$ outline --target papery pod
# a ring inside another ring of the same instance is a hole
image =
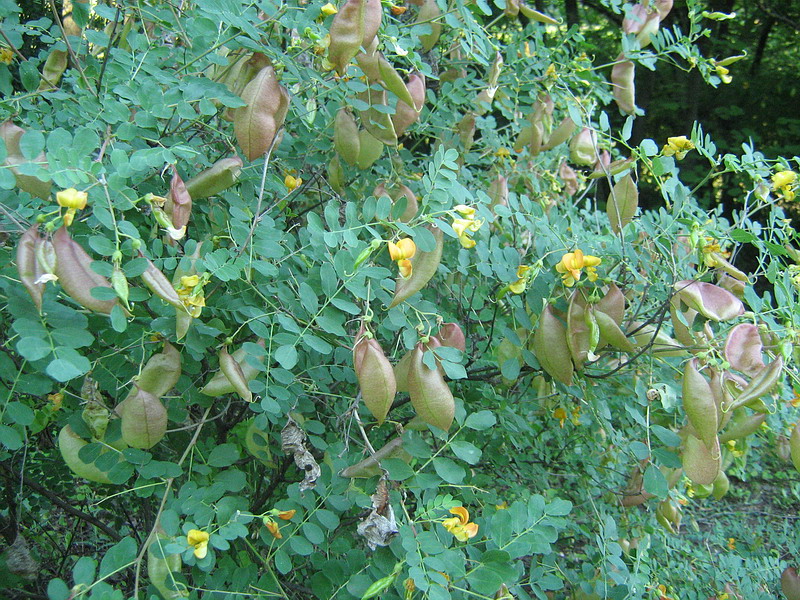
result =
[[[241,95],[247,105],[234,110],[234,132],[238,142],[246,157],[252,161],[266,154],[272,145],[274,137],[282,126],[289,107],[289,94],[278,81],[273,67],[269,66],[262,69],[245,87]]]
[[[220,159],[210,167],[189,180],[185,184],[186,189],[190,196],[195,200],[209,197],[217,194],[232,186],[237,182],[243,163],[238,156]]]
[[[720,471],[717,477],[712,484],[712,496],[717,500],[719,500],[727,494],[730,488],[730,481],[724,471]]]
[[[725,273],[720,273],[716,284],[730,292],[740,299],[744,299],[744,293],[746,286],[745,282],[737,279]]]
[[[356,165],[359,157],[360,149],[360,144],[358,127],[355,120],[348,109],[342,107],[336,114],[334,125],[334,146],[338,155],[350,165]]]
[[[616,233],[620,233],[625,226],[632,220],[638,209],[638,189],[630,174],[626,175],[616,183],[608,197],[606,210],[612,230]]]
[[[178,295],[176,290],[164,274],[147,258],[147,267],[141,275],[142,280],[146,286],[153,294],[176,308],[185,312],[185,307]],[[140,258],[144,257],[140,252]]]
[[[345,179],[344,172],[337,153],[331,160],[328,166],[327,175],[328,173],[328,182],[331,187],[337,194],[341,194],[343,192],[345,184]]]
[[[626,15],[623,20],[622,25],[623,32],[627,34],[636,34],[643,28],[650,15],[646,3],[638,3],[627,8]]]
[[[747,414],[746,409],[743,407],[732,411],[728,411],[733,413],[730,421],[719,437],[720,443],[723,444],[729,441],[745,438],[758,430],[766,420],[768,414],[762,413]]]
[[[407,463],[410,462],[411,456],[403,447],[402,438],[396,437],[388,442],[381,448],[372,455],[349,467],[341,471],[339,475],[346,478],[367,478],[380,475],[382,470],[379,462],[390,458],[402,460]]]
[[[567,329],[556,316],[551,306],[547,305],[540,315],[533,341],[533,351],[542,368],[553,378],[567,385],[572,385],[574,369],[567,341]]]
[[[157,539],[148,544],[147,557],[147,572],[151,583],[156,589],[164,600],[173,600],[188,597],[189,593],[185,585],[181,583],[175,584],[174,573],[180,572],[182,565],[181,554],[164,555],[164,548],[171,540],[164,535],[158,535]]]
[[[721,466],[721,453],[719,443],[715,436],[710,448],[702,441],[691,434],[686,436],[682,453],[682,462],[685,475],[694,483],[700,485],[711,485],[719,474]]]
[[[506,0],[506,5],[504,9],[504,15],[510,18],[513,18],[517,16],[520,10],[520,0]]]
[[[507,207],[509,190],[508,185],[508,181],[506,177],[502,175],[498,175],[491,183],[487,192],[490,199],[490,208],[493,209],[499,205]]]
[[[241,97],[246,87],[256,76],[262,69],[272,65],[268,57],[259,51],[251,54],[246,54],[239,56],[231,66],[227,71],[225,77],[220,81],[234,94]],[[230,122],[234,121],[236,109],[227,107],[221,117]]]
[[[163,350],[151,356],[135,380],[135,386],[129,396],[135,395],[137,388],[149,393],[158,398],[163,397],[176,386],[181,374],[181,353],[170,342],[165,342]]]
[[[476,115],[472,112],[467,112],[458,123],[456,128],[461,142],[464,147],[465,151],[469,151],[474,142],[474,137],[476,130]]]
[[[252,393],[248,386],[248,381],[238,361],[229,354],[226,347],[222,347],[218,353],[220,369],[236,392],[241,398],[247,402],[252,402]]]
[[[170,184],[170,191],[165,209],[173,224],[174,228],[180,229],[188,225],[192,209],[192,199],[183,180],[180,176],[173,164],[173,174]]]
[[[588,176],[589,179],[605,178],[623,173],[631,169],[635,162],[634,158],[621,159],[611,162],[605,159],[610,156],[606,150],[603,150],[598,160],[595,164],[592,171]]]
[[[719,428],[718,411],[710,384],[697,369],[697,359],[691,359],[685,363],[683,374],[682,385],[682,397],[684,410],[690,423],[697,435],[701,439],[710,447],[717,441],[717,432]]]
[[[38,231],[38,224],[35,224],[22,235],[18,242],[16,254],[16,267],[22,283],[30,295],[37,309],[41,312],[41,307],[45,284],[38,281],[43,272],[36,255],[36,248],[43,243]]]
[[[723,379],[724,375],[717,368],[709,368],[710,379],[709,383],[717,410],[718,420],[718,432],[726,427],[732,416],[732,412],[725,409],[729,406],[732,399],[729,393],[723,384]]]
[[[414,350],[410,360],[408,380],[410,400],[418,416],[431,425],[447,431],[452,424],[455,408],[453,395],[438,368],[430,369],[423,363],[423,346],[420,342]]]
[[[110,416],[110,412],[105,403],[103,397],[98,388],[96,383],[88,373],[84,379],[81,389],[81,397],[84,402],[84,407],[81,413],[81,417],[91,433],[92,437],[96,439],[103,439],[108,427]]]
[[[55,89],[59,84],[62,76],[68,65],[68,51],[55,49],[49,53],[42,70],[42,78],[38,88],[39,91],[46,91]]]
[[[437,338],[443,346],[456,348],[462,352],[466,352],[466,340],[463,331],[457,323],[444,323],[437,334]]]
[[[238,390],[233,385],[222,370],[218,370],[200,391],[202,393],[208,396],[216,397],[235,392]],[[241,347],[229,355],[239,364],[245,380],[248,384],[253,379],[262,371],[245,359],[248,355],[245,348]],[[256,357],[258,363],[263,363],[265,359],[265,355],[260,355]],[[257,343],[260,347],[265,348],[265,343],[263,339],[259,339]]]
[[[18,168],[21,164],[33,163],[47,165],[46,157],[44,151],[32,160],[25,158],[20,149],[20,139],[26,131],[10,121],[5,121],[0,126],[0,137],[5,143],[7,155],[5,163],[14,175],[17,187],[33,196],[47,201],[50,197],[52,183],[50,179],[43,181],[34,176],[21,174]]]
[[[411,360],[413,353],[413,349],[405,354],[393,367],[398,392],[408,392],[408,377]],[[424,350],[432,350],[442,345],[437,337],[430,337],[428,342],[425,346]],[[437,365],[441,369],[439,361],[437,358]]]
[[[672,9],[673,5],[673,0],[654,0],[653,4],[655,8],[658,12],[659,18],[662,22],[665,19]]]
[[[651,352],[659,356],[669,357],[672,356],[684,356],[688,353],[680,342],[672,338],[664,332],[664,327],[657,329],[655,325],[651,324],[643,324],[637,321],[630,323],[631,334],[637,346],[642,347],[652,344],[650,347]]]
[[[245,445],[249,453],[263,464],[271,468],[275,467],[270,447],[272,443],[268,433],[257,426],[257,418],[252,418],[246,431],[245,438]]]
[[[644,48],[651,43],[651,37],[657,33],[660,26],[660,19],[658,11],[649,14],[643,25],[636,34],[636,38],[639,43],[641,48]]]
[[[410,188],[403,184],[398,183],[387,189],[386,183],[380,183],[373,191],[373,197],[379,198],[385,195],[393,201],[393,204],[401,198],[406,198],[406,207],[402,214],[398,218],[399,221],[406,223],[415,217],[418,211],[418,202],[416,196]]]
[[[795,424],[795,425],[789,438],[790,456],[792,463],[797,471],[800,472],[800,422]]]
[[[691,328],[694,321],[698,314],[698,312],[690,308],[681,311],[677,310],[680,303],[677,296],[673,296],[670,307],[670,312],[674,334],[676,339],[685,346],[690,347],[695,346],[699,343],[702,345],[713,338],[713,332],[706,322],[702,332],[693,332]],[[681,320],[679,315],[682,315],[686,323],[685,325]]]
[[[435,246],[433,250],[426,252],[418,250],[411,259],[412,273],[409,278],[397,277],[394,296],[389,308],[395,307],[422,289],[434,275],[440,263],[443,249],[443,232],[433,225],[430,229],[435,239]]]
[[[571,296],[567,313],[567,319],[566,336],[568,349],[575,369],[581,370],[587,360],[589,352],[591,348],[591,335],[590,330],[585,318],[586,314],[587,304],[582,290],[576,289]]]
[[[576,128],[574,121],[569,117],[565,117],[556,129],[551,133],[546,142],[541,146],[541,150],[549,150],[567,141],[574,132]]]
[[[93,463],[87,463],[80,459],[79,454],[80,449],[87,445],[87,442],[77,435],[68,424],[59,431],[58,442],[59,449],[63,459],[68,468],[77,476],[93,482],[105,484],[113,484],[108,476],[108,472],[102,471]],[[112,450],[104,449],[101,454]]]
[[[514,148],[515,152],[522,152],[524,148],[530,145],[533,133],[533,127],[529,124],[522,127],[516,139],[514,144]]]
[[[361,120],[365,129],[384,144],[392,146],[397,145],[397,137],[391,117],[388,113],[377,109],[376,106],[386,107],[387,103],[387,98],[386,91],[382,89],[378,90],[369,88],[358,95],[358,98],[371,106],[366,110],[361,113]]]
[[[592,166],[596,159],[597,150],[596,145],[596,134],[590,129],[584,126],[578,134],[573,137],[569,145],[570,151],[570,161],[581,166]]]
[[[110,282],[104,277],[91,269],[92,259],[83,249],[80,245],[71,238],[66,227],[62,226],[58,229],[53,237],[53,243],[56,259],[56,273],[58,280],[64,291],[80,305],[92,311],[108,314],[117,303],[117,299],[109,300],[98,300],[91,295],[91,290],[96,287],[112,288]]]
[[[715,321],[725,321],[744,314],[744,307],[741,301],[728,291],[713,284],[690,280],[682,280],[673,285],[678,297],[682,302],[708,319]]]
[[[328,60],[336,69],[339,74],[343,74],[350,61],[358,54],[360,47],[368,48],[374,39],[380,26],[382,17],[382,9],[380,0],[346,0],[340,7],[331,24],[330,31],[330,43],[328,51]]]
[[[732,368],[748,375],[753,376],[765,366],[762,357],[763,343],[757,326],[750,323],[741,323],[731,329],[726,340],[724,351],[725,358],[730,364]]]
[[[619,288],[615,283],[611,283],[608,288],[603,297],[594,305],[597,310],[601,311],[612,318],[617,325],[621,325],[624,319],[625,303],[625,297]]]
[[[623,507],[628,508],[641,505],[654,496],[643,489],[643,473],[644,465],[636,465],[633,469],[630,475],[626,486],[622,493],[621,503]]]
[[[391,365],[376,339],[359,335],[354,346],[354,364],[361,394],[365,404],[380,425],[385,419],[395,398],[397,387],[395,376]]]
[[[382,54],[378,52],[378,65],[380,76],[379,82],[387,91],[391,92],[401,101],[410,106],[415,104],[410,92],[402,78],[392,64],[388,62]]]
[[[424,52],[428,52],[435,46],[441,34],[442,26],[440,20],[442,13],[436,1],[437,0],[424,0],[419,10],[416,23],[425,24],[431,28],[431,33],[419,35],[419,40],[422,46]]]
[[[679,530],[681,519],[681,512],[679,506],[673,503],[671,499],[668,498],[660,502],[656,510],[657,521],[661,524],[668,533],[675,534]]]
[[[356,60],[358,65],[367,77],[368,83],[379,81],[381,76],[380,73],[379,60],[382,55],[377,51],[378,41],[377,36],[366,49],[366,52],[359,52],[356,56]]]
[[[552,25],[560,24],[560,21],[529,7],[524,1],[520,0],[520,12],[527,18],[533,21],[545,24]]]
[[[129,394],[125,400],[117,406],[116,411],[121,416],[122,437],[126,444],[134,448],[148,449],[156,445],[165,436],[167,424],[167,412],[161,401],[152,394],[136,386],[133,394]]]
[[[599,330],[599,336],[602,343],[610,345],[625,352],[631,353],[635,351],[634,346],[621,329],[614,319],[602,311],[593,309],[594,317],[597,323]]]
[[[418,120],[424,105],[425,95],[425,79],[423,75],[419,73],[412,73],[409,77],[408,81],[405,85],[409,95],[412,99],[412,103],[407,103],[400,99],[395,108],[395,114],[391,116],[396,134],[400,136],[414,123]]]
[[[790,566],[783,571],[781,577],[781,590],[786,599],[787,600],[800,600],[800,577],[795,568]]]
[[[381,141],[376,138],[366,130],[359,130],[359,140],[360,148],[358,158],[356,164],[359,169],[365,170],[372,166],[380,157],[383,151],[384,145]]]
[[[730,410],[746,405],[760,412],[765,412],[766,408],[758,399],[769,393],[780,383],[784,364],[782,356],[777,356],[773,361],[764,367],[754,375],[746,386],[730,405]]]

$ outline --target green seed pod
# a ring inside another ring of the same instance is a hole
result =
[[[121,418],[122,436],[125,443],[134,448],[148,449],[156,445],[165,436],[167,424],[167,412],[161,401],[152,394],[136,386],[134,393],[129,395],[116,409]]]
[[[533,351],[542,368],[553,378],[567,385],[571,385],[574,371],[567,339],[567,330],[563,323],[557,318],[551,306],[547,305],[541,313],[534,336],[533,345]]]
[[[607,199],[606,212],[610,222],[612,230],[618,234],[627,224],[631,222],[637,211],[638,207],[638,189],[630,174],[626,175],[615,184]]]
[[[282,126],[289,108],[289,95],[285,88],[279,84],[273,66],[267,66],[260,71],[253,80],[246,85],[241,96],[247,105],[234,110],[234,130],[237,140],[245,155],[251,162],[265,155],[272,145],[275,137]]]
[[[438,368],[430,369],[423,363],[423,346],[420,342],[413,352],[410,360],[408,380],[410,400],[417,414],[428,424],[447,431],[452,424],[455,408],[453,395]]]
[[[796,470],[800,473],[800,420],[793,429],[789,439],[790,455],[792,462]]]
[[[545,24],[554,25],[560,24],[560,21],[531,8],[521,1],[520,4],[520,11],[524,16],[533,21]]]
[[[222,347],[219,353],[219,359],[220,369],[239,396],[247,402],[252,402],[252,393],[248,386],[248,381],[239,363],[228,352],[226,347]]]
[[[601,342],[608,344],[625,352],[632,353],[636,350],[631,342],[620,328],[612,317],[601,311],[596,309],[592,311],[597,322]]]
[[[377,82],[381,79],[379,64],[379,60],[382,55],[377,51],[378,41],[377,36],[366,49],[366,52],[359,52],[356,56],[356,60],[359,66],[366,76],[368,83]]]
[[[369,88],[358,95],[358,98],[371,106],[366,110],[361,113],[361,120],[364,127],[369,132],[377,139],[387,145],[393,146],[397,145],[397,134],[394,129],[391,117],[386,111],[387,99],[386,91],[382,89],[378,90]],[[381,109],[375,108],[380,105]]]
[[[721,445],[732,440],[736,440],[744,438],[758,430],[766,420],[768,414],[764,413],[747,414],[746,409],[744,407],[731,411],[727,414],[734,413],[728,425],[719,437]]]
[[[466,152],[471,148],[474,142],[474,137],[476,130],[476,114],[470,111],[466,113],[457,125],[458,136]]]
[[[777,356],[773,361],[761,369],[750,381],[730,406],[729,411],[747,405],[754,409],[757,407],[763,410],[763,405],[755,403],[758,399],[772,391],[780,382],[783,371],[784,362],[782,356]]]
[[[715,499],[719,500],[726,495],[730,488],[730,482],[727,476],[723,470],[719,474],[713,483],[712,494]]]
[[[91,269],[92,258],[70,236],[66,227],[61,226],[56,232],[53,238],[53,246],[57,260],[56,272],[59,282],[66,293],[82,306],[92,311],[108,314],[117,303],[117,299],[109,300],[98,300],[91,295],[91,290],[96,287],[112,288],[108,280]]]
[[[342,108],[337,112],[334,123],[334,146],[338,155],[350,165],[356,165],[360,154],[360,143],[358,127],[353,117],[347,108]]]
[[[399,137],[414,123],[419,119],[425,100],[425,79],[423,75],[419,73],[412,73],[409,77],[408,81],[404,86],[413,102],[407,102],[403,100],[399,100],[395,108],[395,113],[392,117],[392,121],[396,133]]]
[[[595,304],[595,308],[601,311],[612,318],[617,325],[621,325],[624,317],[625,303],[625,299],[622,293],[616,284],[612,283],[602,298]]]
[[[380,157],[383,151],[384,144],[366,130],[359,130],[359,154],[356,163],[358,169],[365,170],[371,167]]]
[[[45,284],[41,282],[37,282],[43,273],[36,256],[36,248],[42,244],[42,240],[38,232],[38,226],[36,223],[20,237],[17,247],[16,258],[17,270],[22,283],[30,295],[37,309],[41,312],[41,307]]]
[[[199,392],[209,396],[216,397],[236,392],[236,389],[223,372],[219,369],[208,382]],[[245,348],[240,348],[230,355],[239,365],[247,383],[253,380],[262,371],[246,360],[247,354]],[[262,355],[257,357],[257,362],[263,364],[265,357]],[[264,349],[265,343],[263,339],[259,339],[257,343]]]
[[[721,466],[721,453],[719,443],[715,436],[711,447],[690,433],[685,440],[682,452],[682,461],[685,474],[693,483],[700,485],[711,485],[719,474]]]
[[[591,345],[591,337],[589,327],[586,321],[587,306],[585,298],[581,290],[575,290],[571,296],[567,314],[567,343],[572,361],[575,369],[580,370],[582,369],[587,359]]]
[[[490,199],[490,208],[493,212],[497,206],[508,206],[508,200],[509,190],[508,183],[508,179],[502,175],[498,175],[491,183],[487,192]]]
[[[569,117],[565,117],[556,129],[550,135],[546,143],[542,145],[541,150],[549,150],[567,141],[573,134],[576,128],[574,121]]]
[[[78,454],[81,448],[87,445],[87,442],[78,436],[68,424],[61,429],[58,438],[59,449],[65,463],[72,472],[77,476],[97,483],[108,484],[112,483],[108,476],[108,473],[100,470],[94,463],[87,463],[81,460]],[[101,454],[111,450],[106,449]]]
[[[111,278],[111,284],[118,297],[126,307],[128,307],[129,287],[127,278],[124,272],[120,266],[114,263]]]
[[[92,379],[90,375],[86,375],[81,388],[81,397],[85,403],[81,416],[95,439],[104,439],[109,421],[110,413],[97,386],[96,382]]]
[[[148,546],[147,557],[147,571],[151,583],[157,589],[163,600],[173,600],[188,597],[189,593],[185,585],[175,581],[174,573],[179,572],[182,566],[181,554],[164,555],[164,547],[171,540],[162,534]]]
[[[328,166],[328,182],[332,189],[338,194],[342,194],[345,183],[345,178],[338,153],[331,160]]]
[[[401,101],[408,105],[414,105],[414,101],[402,78],[392,64],[388,62],[382,54],[378,52],[378,65],[380,76],[379,82],[387,91],[391,92]]]
[[[590,129],[584,126],[578,134],[573,137],[569,145],[570,151],[570,160],[574,163],[581,166],[591,166],[596,162],[597,146],[595,133]]]
[[[156,296],[160,298],[169,304],[185,312],[185,306],[181,301],[174,287],[162,272],[147,258],[147,268],[141,275],[142,280],[150,291]],[[140,253],[140,258],[145,256]]]
[[[710,448],[717,442],[717,433],[719,426],[717,407],[711,387],[706,379],[697,369],[697,359],[691,359],[685,363],[682,386],[683,406],[689,421],[698,437],[704,441]]]
[[[196,200],[213,196],[232,186],[237,182],[243,163],[238,156],[221,159],[185,183],[186,189],[192,199]]]
[[[53,90],[57,87],[68,65],[68,52],[65,50],[52,50],[49,54],[45,62],[42,72],[42,78],[38,90],[43,91]]]
[[[354,347],[354,365],[362,397],[365,404],[380,425],[385,419],[395,398],[397,387],[395,376],[391,365],[376,339],[364,337],[363,331],[357,335]]]
[[[380,0],[346,0],[335,15],[330,28],[330,43],[328,51],[328,60],[336,69],[338,73],[342,75],[350,61],[358,54],[360,47],[368,48],[375,37],[380,26],[382,15],[382,9]]]
[[[402,222],[406,223],[415,217],[418,211],[418,204],[416,196],[410,188],[403,184],[398,183],[387,189],[386,183],[380,183],[373,191],[372,195],[376,198],[387,196],[395,203],[401,198],[406,198],[406,208],[400,216],[398,220]]]
[[[423,288],[434,275],[441,261],[444,240],[443,232],[433,225],[430,229],[434,236],[436,244],[434,249],[428,252],[417,251],[411,259],[412,275],[406,279],[399,277],[396,281],[394,297],[389,307],[389,309],[403,302]]]
[[[781,577],[781,590],[786,599],[787,600],[800,600],[800,577],[795,568],[790,566],[783,571]]]
[[[138,388],[160,399],[176,386],[181,374],[181,353],[171,344],[165,341],[163,351],[152,355],[135,380],[136,386],[131,391],[129,396],[135,395]]]
[[[442,25],[440,21],[442,14],[436,0],[424,0],[419,10],[416,23],[424,24],[431,28],[431,33],[419,35],[419,40],[424,52],[429,52],[436,44],[441,34],[442,29]]]

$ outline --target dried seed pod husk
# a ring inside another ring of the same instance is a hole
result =
[[[464,115],[457,125],[457,129],[461,143],[464,147],[465,151],[469,151],[474,142],[474,137],[476,130],[476,114],[471,111]]]
[[[236,156],[221,159],[216,162],[210,167],[189,180],[185,184],[188,194],[195,200],[209,197],[217,194],[234,185],[238,180],[239,174],[243,165],[241,158]]]
[[[685,365],[683,373],[682,388],[682,394],[683,406],[690,424],[700,439],[710,447],[717,443],[717,432],[719,428],[718,410],[710,384],[700,372],[697,367],[697,359],[690,359]]]
[[[252,393],[248,386],[248,382],[242,368],[235,358],[229,354],[226,347],[222,347],[219,353],[219,361],[220,369],[234,389],[234,390],[241,398],[247,402],[252,402]]]
[[[380,461],[390,458],[397,458],[410,463],[411,456],[403,447],[402,438],[396,437],[388,442],[381,448],[372,455],[353,465],[344,469],[340,473],[340,477],[351,478],[367,478],[380,475],[381,471]]]
[[[428,52],[435,46],[441,34],[442,26],[440,20],[442,13],[436,1],[437,0],[423,0],[417,16],[416,23],[424,23],[431,28],[431,32],[426,34],[419,35],[419,40],[422,46],[424,52]]]
[[[212,377],[204,387],[199,392],[209,396],[216,397],[236,392],[236,389],[223,372],[219,369]],[[242,347],[232,353],[231,357],[239,364],[245,379],[248,383],[254,379],[261,371],[246,360],[247,354],[246,349]],[[259,363],[264,363],[265,355],[260,355],[256,358]],[[264,349],[265,343],[263,339],[259,339],[257,343]]]
[[[395,376],[391,365],[376,339],[358,336],[354,348],[354,357],[355,369],[362,397],[367,408],[376,419],[379,425],[383,423],[390,409],[396,395],[397,387]]]
[[[41,307],[45,284],[38,281],[43,272],[36,255],[37,246],[43,244],[38,232],[38,224],[35,224],[22,235],[18,242],[16,254],[16,265],[20,279],[33,301],[38,310],[41,311]]]
[[[167,412],[160,400],[152,394],[135,386],[134,393],[129,395],[116,409],[121,418],[122,432],[122,437],[126,444],[134,448],[148,449],[156,445],[165,436],[167,424]]]
[[[182,566],[181,554],[164,555],[163,548],[171,541],[166,535],[159,535],[148,545],[147,558],[147,572],[151,583],[156,589],[164,600],[173,600],[188,597],[189,593],[184,584],[175,582],[174,573],[179,572]]]
[[[420,343],[413,351],[410,361],[408,378],[409,394],[413,406],[418,415],[428,424],[447,431],[452,424],[455,409],[454,398],[442,374],[438,368],[430,369],[423,363],[424,346]]]
[[[358,158],[356,164],[359,169],[365,170],[371,167],[373,163],[379,159],[383,151],[384,144],[374,136],[366,130],[359,130],[359,146],[360,146]]]
[[[334,123],[334,146],[338,155],[350,165],[356,165],[360,154],[360,143],[358,127],[353,117],[347,108],[342,108],[337,112]]]
[[[113,308],[118,302],[116,298],[112,300],[98,300],[91,295],[91,290],[96,287],[112,288],[110,282],[104,277],[91,269],[92,259],[83,249],[80,245],[71,238],[66,227],[62,226],[58,229],[53,237],[53,245],[56,258],[56,274],[61,285],[65,292],[79,304],[87,309],[102,313],[109,314]]]
[[[368,48],[375,37],[380,26],[382,15],[382,9],[380,0],[346,0],[340,7],[331,24],[330,31],[330,43],[328,51],[328,60],[336,69],[339,74],[343,74],[348,64],[358,53],[361,47]]]
[[[557,318],[551,306],[547,305],[542,312],[539,319],[533,341],[533,351],[542,368],[553,378],[567,385],[571,385],[574,371],[567,339],[567,330],[563,323]]]
[[[289,96],[287,91],[278,81],[273,66],[266,66],[245,87],[241,96],[247,105],[234,110],[234,132],[238,142],[246,157],[252,161],[266,154],[272,144],[276,134],[283,125],[289,106]]]
[[[716,436],[710,448],[705,442],[690,434],[685,438],[682,454],[682,462],[685,475],[694,483],[700,485],[711,485],[719,474],[721,467],[721,453],[719,443]]]
[[[411,259],[412,273],[410,277],[406,279],[399,277],[396,281],[394,297],[389,307],[389,309],[403,302],[423,288],[434,275],[441,261],[444,240],[442,231],[437,227],[431,225],[430,230],[433,234],[435,239],[435,246],[433,250],[426,252],[418,250]]]

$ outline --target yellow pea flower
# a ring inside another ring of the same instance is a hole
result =
[[[388,247],[391,259],[395,262],[412,258],[416,252],[416,246],[414,242],[411,238],[401,238],[396,244],[392,242],[388,242]]]
[[[690,150],[695,148],[694,144],[685,136],[679,136],[675,137],[669,137],[666,144],[662,150],[662,154],[665,156],[672,156],[674,155],[677,160],[682,160]]]
[[[179,286],[176,291],[181,301],[186,308],[188,313],[194,318],[198,318],[202,312],[202,308],[205,307],[205,299],[202,287],[200,286],[201,280],[200,275],[194,275],[181,277]]]
[[[321,9],[321,13],[327,16],[329,16],[337,13],[338,11],[337,7],[331,3],[326,3]]]
[[[11,49],[3,46],[0,50],[0,63],[4,64],[9,65],[13,62],[14,53]]]
[[[296,513],[296,510],[292,509],[293,510],[284,511],[280,511],[277,516],[281,519],[284,520],[291,520]]]
[[[453,209],[465,218],[469,220],[473,220],[476,213],[476,208],[465,205],[456,205]]]
[[[443,520],[442,525],[461,542],[465,542],[469,539],[475,537],[478,531],[478,525],[474,523],[469,522],[469,513],[467,509],[461,506],[450,509],[450,513],[457,516]]]
[[[516,276],[518,277],[517,281],[509,285],[508,288],[513,294],[522,294],[526,289],[530,276],[529,272],[531,268],[530,266],[520,265],[517,270]]]
[[[504,148],[499,148],[496,152],[495,150],[494,156],[496,156],[502,159],[508,158],[510,155],[510,151],[506,148],[502,147]]]
[[[79,191],[74,188],[71,188],[57,192],[56,197],[58,205],[68,210],[63,217],[64,225],[68,227],[72,224],[76,211],[84,209],[87,203],[88,195],[86,192]]]
[[[285,175],[284,183],[288,191],[291,192],[300,186],[304,182],[300,177],[296,178],[291,175]]]
[[[771,177],[773,190],[777,190],[791,185],[797,181],[797,174],[791,170],[786,170],[776,173]]]
[[[556,271],[562,274],[562,281],[566,287],[571,287],[580,279],[582,269],[586,269],[588,281],[596,281],[598,277],[595,267],[602,262],[600,258],[592,255],[584,255],[580,249],[576,249],[574,252],[565,254],[556,266]]]
[[[559,407],[553,411],[552,416],[560,422],[560,427],[563,428],[564,424],[568,417],[565,408]]]
[[[478,231],[482,224],[482,220],[468,219],[460,219],[458,218],[453,221],[452,226],[457,235],[462,246],[467,249],[473,248],[477,243],[470,237],[470,233]]]
[[[207,548],[210,535],[208,532],[195,529],[191,529],[187,535],[187,541],[188,545],[194,548],[194,556],[199,559],[205,558],[207,554]]]
[[[729,75],[729,70],[724,66],[717,64],[715,67],[715,71],[720,78],[724,84],[728,84],[732,82],[732,76]]]
[[[278,523],[269,517],[264,517],[263,522],[265,526],[272,536],[277,539],[282,539],[282,535],[280,531]]]

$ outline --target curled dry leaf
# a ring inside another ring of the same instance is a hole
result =
[[[385,478],[380,478],[376,492],[371,496],[372,502],[372,509],[369,515],[360,522],[357,527],[358,534],[362,536],[371,550],[375,550],[378,546],[388,546],[393,538],[399,531],[392,506],[389,502],[388,491]]]
[[[287,417],[287,422],[281,433],[282,450],[287,455],[293,455],[294,461],[297,467],[306,474],[304,479],[299,485],[300,490],[303,491],[314,488],[321,473],[321,469],[315,459],[307,449],[305,444],[306,436],[304,432],[291,417]]]

